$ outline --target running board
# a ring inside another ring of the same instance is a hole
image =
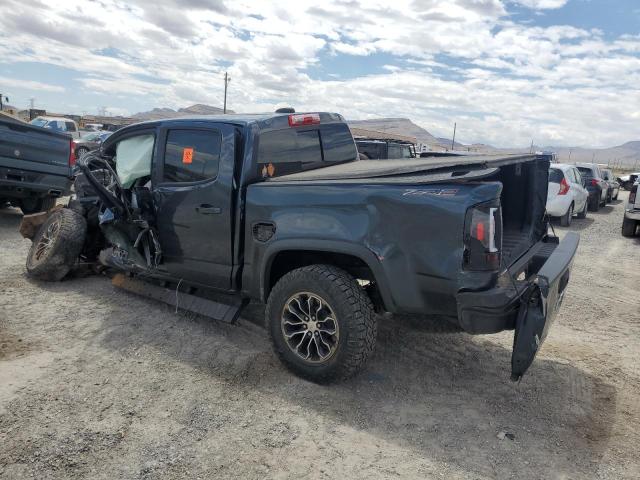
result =
[[[153,284],[133,278],[121,273],[117,273],[112,279],[112,285],[127,291],[168,304],[177,308],[202,315],[210,318],[228,323],[236,323],[244,306],[248,303],[248,299],[242,299],[238,304],[232,305],[225,304],[186,293]]]

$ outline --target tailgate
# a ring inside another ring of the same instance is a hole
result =
[[[34,126],[0,120],[0,166],[12,169],[32,171],[69,177],[71,173],[69,163],[72,137]]]
[[[512,356],[512,380],[519,380],[532,363],[541,345],[545,339],[549,328],[553,322],[561,306],[569,280],[573,262],[579,242],[579,235],[574,232],[568,232],[564,238],[542,266],[522,296],[515,328],[514,344]]]

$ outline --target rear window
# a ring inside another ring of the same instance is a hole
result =
[[[581,174],[583,176],[591,178],[593,177],[593,174],[591,169],[586,167],[577,167],[577,168]]]
[[[559,169],[551,168],[549,170],[549,182],[552,183],[561,183],[561,182],[564,177],[563,171]]]
[[[262,133],[259,140],[258,157],[258,176],[267,177],[279,176],[337,163],[356,160],[357,156],[356,148],[348,127],[344,124],[331,124],[311,129],[301,128],[290,128]]]

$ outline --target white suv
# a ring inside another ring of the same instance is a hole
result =
[[[556,217],[560,217],[560,222],[562,226],[570,226],[574,213],[579,218],[586,218],[588,206],[588,192],[585,186],[584,181],[580,173],[576,167],[572,165],[562,164],[551,164],[549,171],[549,182],[546,208],[549,216]]]

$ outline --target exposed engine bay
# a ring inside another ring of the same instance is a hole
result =
[[[85,246],[81,255],[86,262],[98,262],[103,265],[135,273],[147,272],[157,267],[162,261],[162,251],[158,238],[155,211],[150,191],[151,180],[150,173],[131,180],[128,189],[123,184],[122,175],[118,174],[115,158],[100,156],[98,152],[89,152],[77,164],[77,175],[75,181],[76,196],[69,204],[69,208],[73,209],[86,218],[87,224],[87,234]]]

